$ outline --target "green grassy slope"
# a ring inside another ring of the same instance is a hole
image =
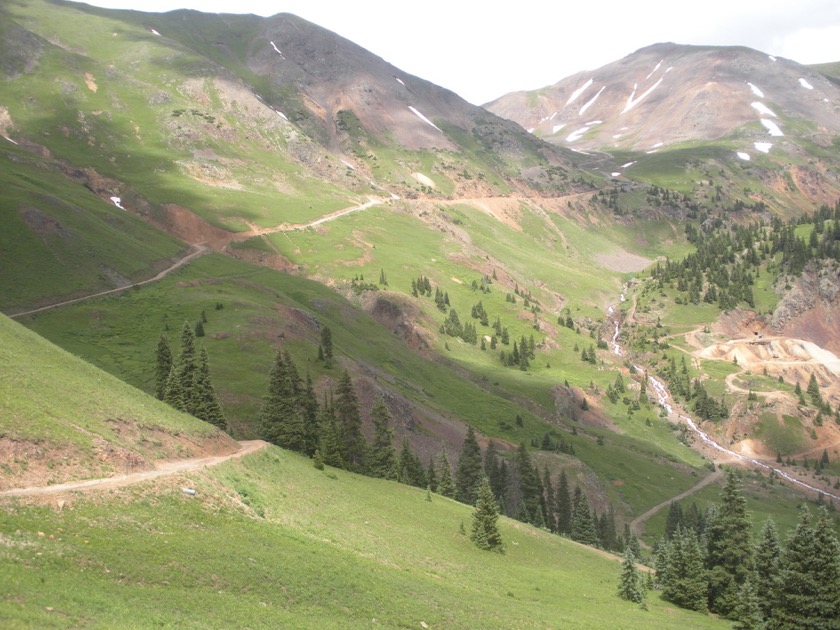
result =
[[[190,442],[196,449],[209,439],[218,442],[218,447],[232,449],[234,444],[210,425],[178,412],[129,385],[59,348],[4,316],[0,315],[0,437],[10,457],[0,468],[0,484],[10,488],[30,467],[47,466],[50,482],[64,481],[71,477],[85,477],[90,471],[107,472],[106,453],[131,452],[141,460],[178,455],[188,456],[191,450],[178,440]],[[37,445],[40,454],[31,462],[22,454],[27,444]],[[111,466],[118,466],[118,459],[114,458]]]
[[[650,593],[648,612],[615,596],[620,563],[566,540],[502,518],[502,533],[508,550],[504,556],[480,551],[458,530],[462,521],[469,530],[471,508],[434,495],[429,503],[424,491],[337,471],[317,472],[305,458],[275,449],[197,474],[130,488],[106,498],[75,498],[62,511],[5,502],[0,519],[3,535],[0,558],[12,571],[0,572],[0,587],[6,595],[0,605],[0,619],[9,627],[245,627],[343,628],[353,627],[508,628],[603,628],[605,624],[625,628],[723,628],[729,625],[709,616],[678,610]],[[180,493],[179,485],[193,485],[199,493],[191,498]]]

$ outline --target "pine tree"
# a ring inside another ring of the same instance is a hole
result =
[[[313,456],[319,445],[320,438],[319,415],[319,408],[317,398],[311,376],[307,371],[305,385],[298,394],[298,404],[302,417],[304,425],[304,453],[309,456]]]
[[[181,340],[181,348],[177,363],[178,368],[177,377],[180,381],[183,393],[184,411],[192,414],[194,410],[195,393],[194,393],[197,365],[194,333],[188,322],[185,322],[182,329]]]
[[[840,628],[840,605],[837,600],[840,595],[840,575],[838,542],[833,532],[826,512],[822,511],[816,524],[812,524],[812,518],[807,506],[803,506],[799,523],[787,541],[781,564],[781,584],[768,627],[774,630],[801,628]]]
[[[480,549],[504,553],[504,546],[498,526],[498,508],[487,478],[483,476],[477,489],[474,511],[472,517],[472,525],[470,539]]]
[[[636,559],[631,550],[627,549],[624,554],[621,568],[621,572],[618,589],[619,597],[626,600],[642,605],[644,604],[646,596],[646,591],[644,585],[643,578],[636,565]]]
[[[361,430],[362,422],[357,397],[349,373],[345,370],[338,384],[335,401],[335,414],[340,433],[342,458],[347,469],[355,472],[364,472],[367,444]]]
[[[200,419],[214,425],[222,430],[227,430],[226,420],[210,378],[209,363],[206,349],[202,346],[199,356],[199,365],[196,373],[194,415]]]
[[[335,416],[333,405],[325,400],[321,408],[319,415],[320,438],[319,445],[319,451],[322,457],[324,464],[338,468],[345,468],[341,452],[341,438],[340,431]]]
[[[462,448],[455,476],[456,497],[459,501],[471,505],[475,503],[477,490],[483,476],[482,456],[473,427],[468,425],[467,433]]]
[[[442,449],[437,463],[439,479],[438,488],[438,493],[449,498],[455,498],[456,494],[456,489],[452,478],[451,467],[446,454],[445,449]]]
[[[519,487],[519,498],[523,512],[519,520],[523,520],[536,525],[537,512],[541,504],[542,494],[538,474],[531,462],[530,454],[522,441],[518,448],[514,459]]]
[[[735,471],[729,470],[727,475],[716,517],[707,527],[707,546],[706,565],[709,570],[709,610],[725,616],[730,616],[734,611],[741,585],[750,574],[753,567],[753,547],[751,533],[751,525],[746,510],[746,501],[742,495],[740,477]]]
[[[397,468],[398,472],[397,477],[400,482],[409,485],[421,488],[427,487],[427,480],[421,462],[411,448],[407,438],[405,438],[397,462]]]
[[[739,593],[738,599],[733,616],[736,621],[733,626],[734,630],[760,630],[765,627],[758,596],[750,578],[748,577],[741,586]]]
[[[569,486],[565,470],[562,470],[559,476],[557,488],[555,495],[556,507],[555,505],[556,525],[556,529],[559,534],[564,535],[570,535],[572,523],[572,506]]]
[[[780,570],[782,551],[776,527],[773,521],[768,518],[763,525],[755,551],[755,567],[753,581],[759,604],[760,610],[764,619],[770,619],[780,585]]]
[[[327,369],[331,368],[333,363],[333,346],[331,329],[327,326],[323,326],[321,329],[321,341],[320,346],[323,356],[324,364]]]
[[[284,448],[299,452],[304,452],[306,445],[306,437],[304,421],[297,404],[293,382],[293,377],[289,369],[290,365],[284,357],[283,352],[278,350],[269,377],[268,393],[259,414],[259,425],[263,439]]]
[[[592,516],[588,500],[579,486],[575,488],[573,506],[572,528],[571,535],[572,540],[591,546],[597,546],[599,542],[595,525]]]
[[[556,504],[555,492],[547,466],[543,466],[543,478],[542,482],[543,490],[543,499],[542,503],[545,520],[547,526],[551,531],[556,533],[556,517],[554,512]]]
[[[488,478],[490,484],[497,501],[500,506],[504,506],[506,502],[507,492],[507,478],[503,473],[502,462],[499,461],[498,454],[494,441],[490,439],[484,458],[484,473]]]
[[[692,532],[684,532],[680,527],[672,540],[662,545],[668,548],[663,561],[665,565],[662,577],[663,598],[681,607],[698,611],[706,611],[708,606],[707,594],[708,590],[707,578],[703,563],[703,555],[696,535]],[[660,564],[657,564],[657,576],[659,577]]]
[[[187,413],[189,412],[185,398],[185,394],[179,374],[177,366],[173,365],[166,382],[163,401],[175,409]]]
[[[393,444],[393,431],[390,425],[390,414],[382,398],[378,396],[371,412],[371,417],[373,425],[373,441],[370,448],[368,466],[369,474],[375,477],[387,479],[397,479],[397,463],[395,451]]]
[[[435,472],[434,462],[432,458],[430,458],[426,471],[426,477],[428,488],[431,492],[437,492],[439,484],[436,471]]]
[[[168,339],[162,331],[159,338],[156,351],[155,395],[158,400],[165,400],[166,387],[173,363],[173,358]]]

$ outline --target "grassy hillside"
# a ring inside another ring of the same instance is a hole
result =
[[[33,483],[52,483],[146,467],[150,460],[176,456],[187,457],[208,449],[221,451],[234,449],[234,442],[210,425],[176,411],[120,380],[59,348],[4,316],[0,316],[0,442],[7,457],[0,468],[0,487],[19,487]]]
[[[471,508],[434,495],[429,503],[424,491],[337,471],[318,472],[304,458],[275,449],[198,474],[125,489],[106,497],[73,497],[62,511],[5,501],[0,519],[3,563],[16,569],[0,573],[0,587],[6,595],[0,605],[0,618],[7,627],[191,627],[272,627],[319,628],[375,627],[486,628],[602,628],[607,618],[615,628],[724,628],[729,624],[704,615],[682,611],[649,594],[649,612],[616,597],[619,563],[571,542],[503,518],[502,531],[508,553],[501,555],[479,551],[459,529],[461,522],[469,529]],[[195,498],[181,494],[181,484],[197,488]]]

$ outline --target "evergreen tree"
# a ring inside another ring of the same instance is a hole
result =
[[[422,488],[427,486],[427,482],[423,468],[419,459],[410,447],[407,437],[403,442],[402,448],[399,455],[397,464],[398,474],[397,478],[402,483]]]
[[[733,616],[736,621],[733,627],[736,630],[761,630],[765,627],[757,593],[749,577],[748,577],[741,586],[736,607]]]
[[[661,579],[663,596],[666,600],[686,609],[706,612],[708,605],[707,595],[708,589],[706,572],[703,565],[703,556],[698,539],[693,532],[684,532],[680,527],[672,540],[664,543],[662,547],[667,547],[663,562],[664,566]],[[657,563],[657,576],[660,576],[660,565]]]
[[[683,513],[681,505],[678,501],[671,501],[666,519],[665,532],[665,537],[669,539],[672,538],[678,528],[683,526]]]
[[[390,425],[390,414],[382,398],[378,396],[371,412],[371,417],[373,425],[373,441],[370,448],[368,467],[369,474],[375,477],[387,479],[397,479],[397,463],[395,451],[393,444],[393,431]]]
[[[321,341],[320,345],[324,361],[325,368],[331,368],[333,363],[333,346],[331,329],[327,326],[323,326],[321,329]]]
[[[317,398],[311,376],[307,371],[305,386],[301,390],[298,397],[298,403],[302,416],[304,424],[304,453],[309,456],[313,456],[318,447],[320,440],[319,411]]]
[[[342,460],[349,470],[356,472],[364,472],[367,444],[361,430],[362,422],[357,397],[349,373],[345,370],[339,381],[336,392],[335,405],[335,414],[340,434]]]
[[[177,366],[173,364],[166,382],[163,401],[175,409],[189,414],[187,403],[185,399],[186,394],[183,388],[183,384],[179,374]]]
[[[627,549],[624,553],[621,568],[621,572],[618,589],[619,597],[626,600],[642,605],[644,605],[646,595],[646,591],[643,578],[636,565],[636,559],[631,550]]]
[[[268,393],[259,414],[259,425],[263,439],[284,448],[300,452],[304,452],[306,445],[306,439],[304,422],[297,406],[292,377],[289,370],[289,364],[285,359],[282,351],[278,350],[275,360],[269,375],[269,384]]]
[[[572,526],[572,504],[569,486],[565,470],[561,470],[555,495],[555,499],[556,531],[562,535],[570,535]]]
[[[536,525],[537,512],[541,505],[542,494],[538,474],[531,462],[530,455],[524,443],[521,442],[514,458],[519,488],[519,499],[523,511],[519,519]]]
[[[500,506],[504,506],[506,502],[508,486],[508,481],[506,473],[506,469],[499,460],[494,440],[490,440],[484,458],[484,473],[487,477],[497,501]]]
[[[472,526],[470,538],[479,549],[504,553],[504,546],[498,526],[498,508],[489,483],[486,477],[482,477],[476,492],[475,509],[472,516]]]
[[[319,415],[320,438],[319,445],[319,451],[322,457],[324,464],[337,468],[343,468],[345,467],[341,451],[341,435],[332,404],[325,401],[321,408]]]
[[[579,486],[575,488],[573,506],[572,528],[571,535],[572,540],[591,546],[597,546],[599,541],[594,521],[593,520],[588,500]]]
[[[629,523],[625,522],[623,536],[622,535],[625,550],[628,549],[632,552],[635,558],[641,558],[641,549],[639,541],[635,533],[631,529]]]
[[[456,497],[459,501],[471,505],[475,503],[477,490],[483,476],[483,469],[481,451],[473,427],[468,425],[467,433],[462,448],[455,476]]]
[[[168,339],[162,331],[159,338],[156,351],[155,395],[157,399],[161,400],[165,399],[167,381],[171,372],[173,363],[173,358]]]
[[[455,498],[456,494],[456,488],[452,478],[451,468],[444,448],[442,449],[437,463],[439,478],[438,489],[438,493],[449,498]]]
[[[196,374],[195,391],[194,415],[200,419],[214,425],[222,430],[226,430],[227,426],[226,420],[210,378],[209,362],[206,350],[203,346],[199,354],[199,366]]]
[[[542,506],[546,525],[551,531],[556,533],[556,517],[554,512],[556,504],[555,492],[547,466],[543,467],[543,478],[542,482],[543,490],[543,497]]]
[[[183,392],[184,411],[192,414],[194,410],[195,392],[194,394],[197,365],[197,361],[195,345],[195,336],[193,331],[188,322],[185,322],[182,329],[181,340],[181,348],[177,364],[178,368],[177,377],[181,383],[181,388]]]
[[[434,462],[432,458],[430,458],[426,471],[426,477],[428,488],[431,492],[437,492],[439,483],[435,469]]]
[[[812,524],[812,517],[807,507],[803,505],[799,523],[789,538],[782,558],[780,588],[768,627],[774,630],[783,630],[805,628],[833,629],[840,628],[840,605],[837,600],[840,595],[840,559],[837,540],[831,528],[827,513],[823,510],[816,525]]]
[[[740,476],[734,471],[728,470],[717,515],[707,528],[707,546],[706,565],[709,570],[709,610],[728,617],[733,613],[738,600],[738,594],[741,586],[753,569],[753,547],[751,533],[751,525],[746,512],[746,501],[742,494]]]
[[[780,586],[780,570],[782,551],[776,527],[773,521],[768,518],[763,525],[755,551],[755,566],[754,575],[752,579],[762,615],[765,620],[770,618]]]

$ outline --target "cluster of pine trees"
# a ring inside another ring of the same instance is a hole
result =
[[[660,371],[660,375],[668,381],[670,391],[674,397],[682,400],[700,417],[706,420],[719,421],[729,417],[729,409],[723,399],[717,399],[709,395],[703,383],[697,378],[691,379],[684,356],[681,360],[681,365],[678,369],[676,361],[672,355],[664,369]]]
[[[759,629],[840,628],[840,548],[829,513],[823,507],[815,520],[807,507],[803,507],[799,524],[783,546],[772,521],[766,521],[756,542],[752,540],[751,527],[738,473],[728,471],[719,506],[704,514],[695,509],[685,512],[671,507],[665,536],[657,546],[655,561],[657,583],[665,599],[687,609],[713,612],[737,622],[736,628]]]
[[[227,430],[227,423],[211,381],[208,357],[206,350],[203,345],[196,353],[196,336],[193,328],[185,321],[181,335],[181,347],[177,359],[174,358],[167,336],[163,333],[159,336],[156,352],[155,396],[175,408],[212,424],[223,430]]]

